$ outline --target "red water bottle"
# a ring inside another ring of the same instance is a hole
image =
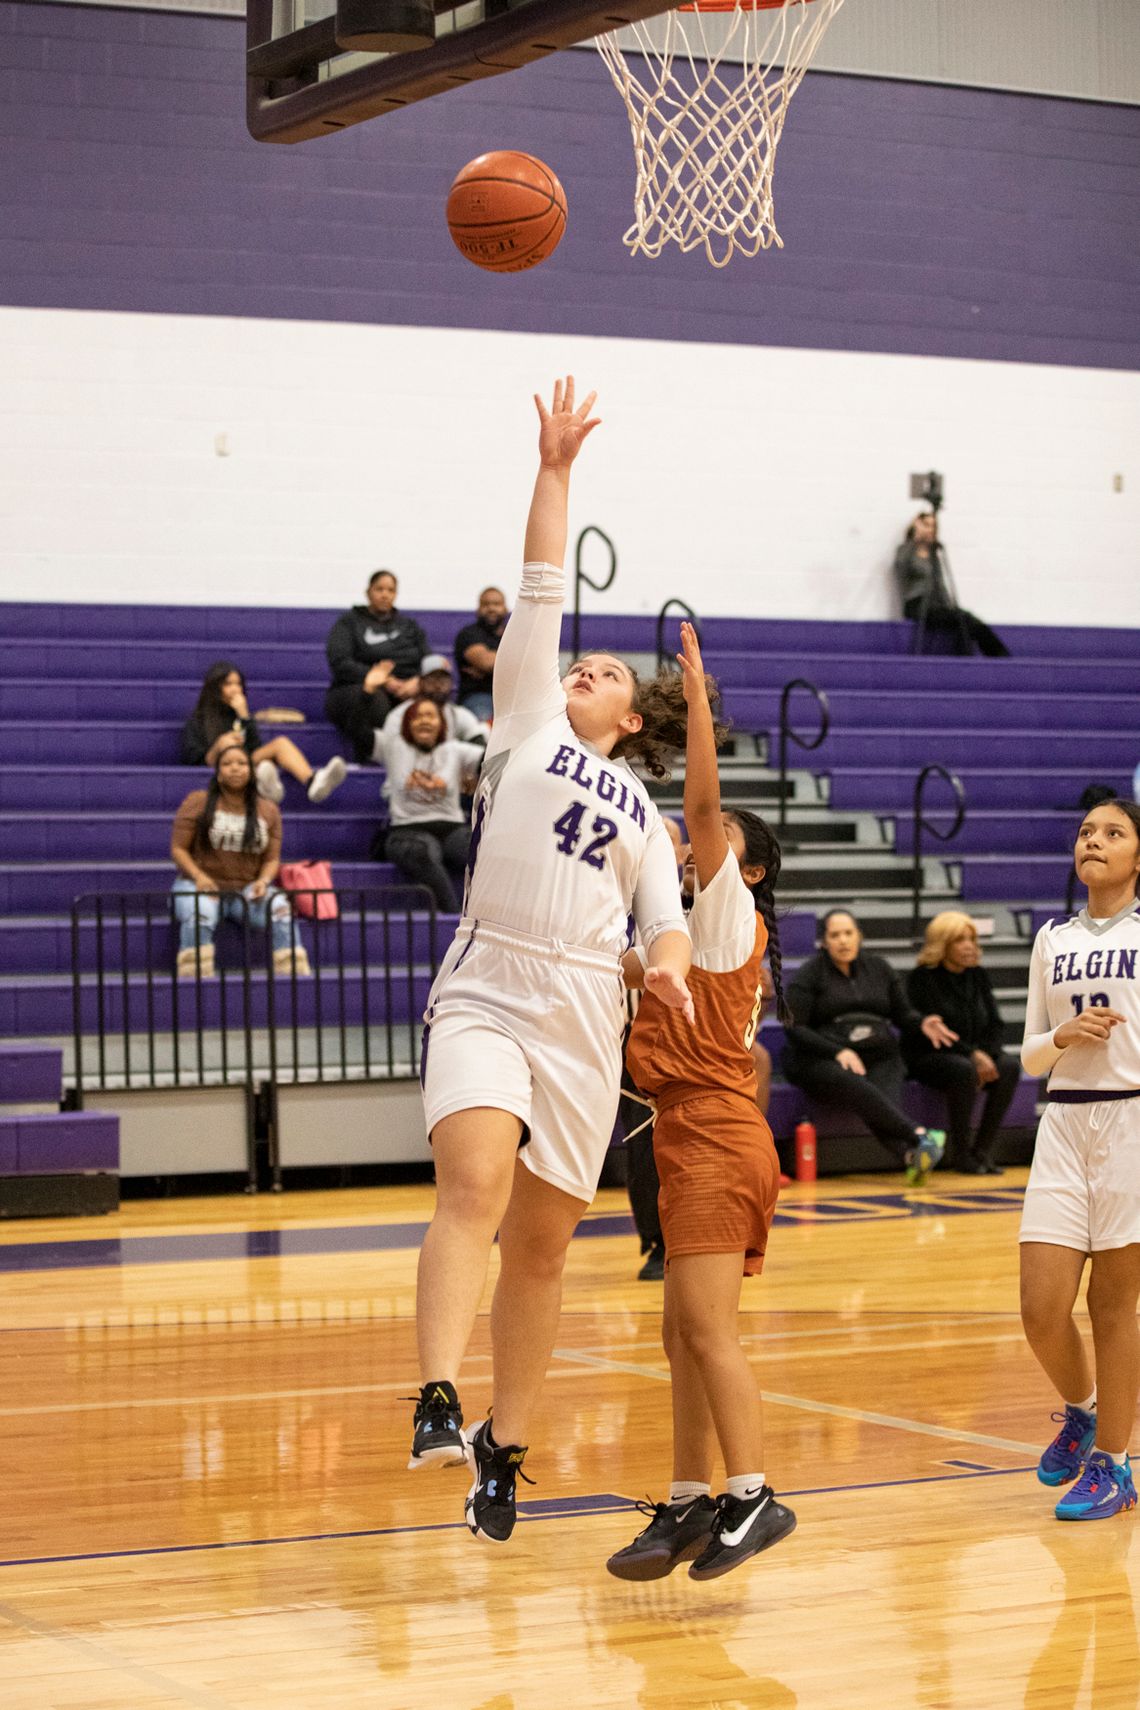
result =
[[[816,1130],[813,1124],[807,1121],[802,1121],[796,1126],[794,1134],[795,1156],[795,1179],[800,1182],[814,1182],[817,1175]]]

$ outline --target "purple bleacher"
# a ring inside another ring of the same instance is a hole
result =
[[[968,798],[967,820],[946,850],[954,854],[1016,854],[1066,855],[1072,848],[1079,816],[1073,812],[1021,809],[1015,814],[999,808],[979,808]],[[913,853],[913,818],[902,813],[896,820],[895,848],[901,853]],[[924,812],[937,825],[940,819],[938,795],[936,785],[925,800]],[[954,813],[948,790],[944,792],[947,807],[942,817],[943,828]],[[928,852],[933,848],[930,838],[925,836],[922,843]]]
[[[186,795],[208,783],[209,773],[206,768],[181,766],[93,767],[63,763],[49,767],[19,765],[0,768],[0,812],[39,811],[51,813],[99,811],[113,805],[118,812],[161,812],[171,818]],[[334,797],[324,804],[311,804],[301,784],[283,777],[286,793],[283,809],[290,827],[312,819],[314,836],[319,836],[318,821],[329,812],[377,816],[381,813],[382,770],[371,766],[351,771]],[[304,728],[294,727],[295,740],[305,745]]]
[[[178,762],[182,721],[84,719],[80,722],[60,720],[38,722],[15,720],[0,720],[0,750],[15,765],[88,764],[104,768],[113,765],[169,766]],[[303,752],[315,767],[344,749],[339,733],[330,725],[313,722],[304,727]],[[277,728],[275,734],[290,733]]]
[[[811,1121],[821,1142],[843,1136],[860,1135],[866,1132],[859,1120],[832,1107],[818,1104],[805,1092],[779,1080],[773,1084],[768,1116],[769,1124],[777,1141],[789,1142],[799,1121]],[[903,1087],[902,1107],[915,1123],[933,1127],[945,1126],[945,1104],[934,1091],[908,1080]],[[1019,1081],[1004,1124],[1009,1127],[1033,1127],[1036,1123],[1036,1109],[1040,1084],[1036,1079],[1023,1075]]]
[[[1090,780],[1087,768],[1070,769],[1014,767],[983,769],[962,766],[955,769],[963,785],[971,814],[981,809],[1051,809],[1065,813],[1070,830],[1075,832],[1079,797]],[[916,776],[913,768],[882,769],[856,767],[830,774],[830,806],[840,811],[910,812]],[[1102,768],[1096,778],[1126,796],[1132,795],[1131,773]]]
[[[366,1009],[371,1026],[408,1024],[418,1031],[431,981],[426,972],[405,972],[393,979],[387,969],[374,969],[366,984],[351,966],[343,977],[344,1011],[340,1010],[341,977],[333,970],[293,980],[280,976],[274,983],[274,1013],[278,1027],[314,1027],[320,1014],[324,1026],[361,1026]],[[194,1031],[199,1023],[198,996],[201,992],[201,1024],[216,1029],[222,1017],[223,981],[216,977],[197,984],[193,979],[177,980],[166,971],[155,974],[149,986],[142,978],[106,981],[101,1015],[105,1031],[122,1035],[124,1024],[141,1039],[151,1027],[159,1032]],[[26,981],[15,977],[0,983],[0,1033],[17,1037],[68,1033],[72,1025],[72,986],[70,978],[53,977]],[[267,976],[257,968],[250,976],[250,1023],[264,1029],[271,1015]],[[95,978],[86,976],[82,987],[81,1014],[84,1032],[94,1034],[99,1028],[100,1008]],[[241,976],[236,973],[226,981],[229,1025],[238,1026]]]
[[[205,770],[177,765],[180,731],[209,664],[232,657],[246,673],[252,706],[291,705],[307,714],[302,726],[263,726],[263,735],[291,735],[316,766],[344,748],[338,733],[324,721],[325,637],[341,609],[66,606],[25,603],[0,608],[0,930],[0,1032],[29,1043],[39,1035],[71,1033],[71,900],[88,892],[167,892],[173,874],[168,854],[171,816],[185,795],[205,782]],[[829,694],[833,730],[819,750],[793,754],[792,764],[829,775],[831,808],[895,818],[893,850],[908,851],[911,792],[918,767],[935,760],[959,770],[969,798],[966,828],[954,844],[926,846],[961,881],[964,904],[1031,903],[1064,895],[1078,797],[1088,782],[1103,781],[1127,794],[1140,751],[1140,631],[1002,628],[1015,657],[1007,661],[912,656],[910,625],[705,617],[701,625],[707,664],[723,680],[725,707],[745,742],[752,731],[775,737],[780,687],[793,676],[808,676]],[[366,954],[375,971],[365,986],[360,974],[359,921],[350,906],[332,927],[300,926],[313,958],[343,935],[347,1025],[390,1017],[413,1036],[425,996],[431,948],[426,918],[366,926]],[[148,932],[137,905],[128,909],[124,940],[106,933],[104,1023],[109,1029],[157,1027],[193,1033],[198,996],[194,983],[173,981],[174,930],[162,911]],[[355,770],[332,802],[314,808],[290,780],[284,805],[286,858],[329,857],[337,883],[349,889],[401,882],[391,866],[366,859],[374,828],[385,818],[379,769]],[[589,593],[582,645],[642,653],[656,651],[656,618],[610,612]],[[0,1136],[0,1170],[115,1168],[114,1163],[88,1164],[80,1127],[55,1141],[57,1163],[22,1164],[19,1130]],[[338,979],[327,973],[295,983],[297,1026],[329,1025],[339,1022]],[[97,1024],[95,925],[85,916],[77,934],[84,1028]],[[801,909],[780,919],[788,970],[815,945],[815,913]],[[449,652],[470,611],[417,612],[433,649]],[[773,1091],[773,1127],[785,1139],[803,1111],[803,1096],[778,1081]],[[44,1102],[59,1099],[59,1050],[11,1085],[50,1088]],[[231,994],[241,935],[224,925],[216,938]],[[1031,1125],[1037,1083],[1022,1081],[1009,1120]],[[268,1019],[268,984],[261,968],[251,977],[255,1026]],[[221,981],[201,984],[202,1018],[210,1026],[220,1017]],[[294,986],[277,981],[277,1021],[292,1024]],[[777,1058],[783,1037],[768,1008],[760,1037]],[[929,1095],[914,1087],[906,1096],[916,1120],[931,1120]],[[1072,687],[1092,659],[1096,664],[1094,692],[1077,698]],[[829,1115],[816,1113],[822,1140],[844,1132]],[[449,939],[454,920],[439,917],[437,949]],[[867,873],[864,854],[834,871]],[[1025,934],[1056,908],[1021,919]],[[802,724],[815,726],[810,697],[803,698]],[[814,867],[800,890],[824,889]],[[156,969],[149,999],[141,968]],[[46,1127],[27,1130],[52,1145]],[[787,841],[797,842],[794,811]]]
[[[349,588],[344,603],[329,608],[94,605],[12,602],[0,606],[0,637],[40,639],[63,637],[114,642],[138,639],[217,643],[219,658],[241,644],[306,643],[321,645],[337,615],[360,597]],[[846,621],[702,616],[702,632],[707,648],[749,648],[802,655],[812,653],[908,655],[913,641],[912,626],[900,621]],[[1140,661],[1140,630],[1004,624],[999,628],[1015,660],[1073,658]],[[610,611],[588,594],[591,608],[582,614],[583,641],[588,645],[621,645],[642,650],[655,646],[656,617]],[[423,611],[411,596],[401,607],[418,618],[431,638],[443,638],[471,620],[475,595],[469,610]],[[1006,662],[994,661],[993,667],[999,674]]]
[[[1071,866],[1069,857],[1012,855],[988,856],[967,856],[962,862],[962,897],[966,902],[999,901],[1023,901],[1034,898],[1063,897]],[[934,852],[953,860],[953,846],[948,844]]]
[[[106,859],[113,861],[152,861],[168,856],[171,838],[171,814],[106,811],[98,814],[89,810],[81,814],[40,812],[30,815],[12,811],[0,813],[0,845],[9,861],[77,861]],[[319,818],[304,821],[304,838],[291,818],[285,820],[283,859],[307,859],[315,855],[331,860],[367,858],[373,832],[386,817],[378,804],[370,814],[339,814],[331,803]]]
[[[1011,727],[982,731],[931,722],[925,725],[833,731],[810,757],[812,770],[833,772],[854,767],[918,769],[932,760],[954,767],[1013,765],[1020,763],[1037,768],[1051,758],[1061,770],[1084,769],[1090,782],[1106,772],[1111,776],[1126,771],[1130,775],[1140,756],[1140,732],[1128,727],[1100,732]],[[943,703],[949,719],[951,706]]]
[[[117,1116],[98,1112],[74,1112],[66,1114],[24,1115],[0,1119],[0,1172],[7,1174],[61,1175],[95,1171],[117,1173],[119,1166],[119,1125]]]
[[[73,967],[73,935],[70,921],[63,916],[0,917],[0,974],[69,975]],[[105,911],[101,950],[104,969],[115,974],[124,967],[137,971],[148,966],[171,970],[178,941],[175,923],[157,902],[151,904],[149,926],[140,907],[128,908],[124,934],[118,907]],[[374,915],[367,918],[363,932],[364,950],[371,965],[382,966],[385,957],[400,965],[409,960],[428,964],[434,951],[439,959],[454,934],[458,916],[438,914],[433,928],[428,915],[395,913],[384,919]],[[314,923],[303,919],[301,929],[315,956],[319,944],[331,958],[342,944],[347,960],[360,962],[362,937],[360,917],[346,899],[339,921]],[[83,973],[94,973],[99,963],[100,937],[93,911],[86,911],[78,926],[78,966]],[[222,921],[215,938],[218,961],[230,968],[240,966],[244,949],[240,926]],[[0,1089],[3,1084],[3,1059],[0,1055]]]
[[[0,1104],[19,1104],[58,1103],[62,1094],[63,1055],[61,1048],[45,1045],[0,1044]],[[0,971],[8,971],[1,962]]]
[[[74,898],[94,893],[156,891],[168,890],[175,874],[170,860],[119,862],[101,860],[84,862],[0,863],[0,915],[69,911]],[[391,864],[362,861],[337,863],[333,876],[340,886],[356,889],[407,883]],[[287,851],[289,859],[304,859],[304,852],[299,849]],[[321,851],[318,845],[308,853],[319,857]]]

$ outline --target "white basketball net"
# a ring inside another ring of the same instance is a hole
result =
[[[775,154],[789,103],[842,0],[790,0],[775,10],[760,10],[738,2],[732,10],[679,12],[626,26],[641,59],[631,66],[614,31],[594,40],[627,107],[636,163],[635,221],[622,240],[631,253],[657,257],[670,242],[687,252],[703,246],[712,265],[723,267],[737,250],[749,255],[782,243],[775,225],[772,194]]]

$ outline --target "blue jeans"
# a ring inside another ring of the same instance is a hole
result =
[[[240,924],[246,916],[252,929],[265,930],[267,923],[271,931],[273,951],[288,949],[300,941],[294,925],[289,899],[284,891],[271,886],[261,900],[247,901],[238,893],[215,894],[198,891],[192,880],[181,875],[173,883],[174,909],[179,926],[179,949],[186,949],[198,944],[212,943],[219,919],[223,916]]]
[[[491,691],[475,691],[465,694],[460,703],[476,717],[482,721],[490,721],[493,716],[493,697]]]

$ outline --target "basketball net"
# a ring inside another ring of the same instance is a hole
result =
[[[626,26],[635,41],[629,45],[645,63],[630,64],[614,31],[594,40],[625,103],[633,137],[636,170],[635,221],[622,240],[631,253],[657,257],[670,242],[687,252],[703,246],[713,267],[725,266],[736,250],[751,256],[773,245],[782,247],[773,210],[773,176],[776,151],[789,104],[842,0],[789,0],[772,8],[771,0],[730,0],[720,5],[699,1],[659,18]]]

